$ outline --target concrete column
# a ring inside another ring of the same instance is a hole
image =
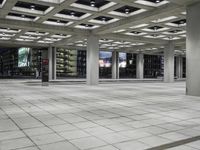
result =
[[[177,78],[180,78],[178,79],[182,78],[183,70],[183,64],[182,57],[181,56],[177,56],[176,59],[176,74]]]
[[[56,56],[57,48],[55,47],[54,46],[52,55],[53,61],[53,66],[52,64],[53,70],[52,68],[53,72],[53,75],[52,73],[53,79],[54,80],[56,80],[57,77],[56,72],[56,63],[57,65],[56,60]]]
[[[139,79],[143,79],[144,77],[144,54],[140,53],[137,54],[136,63],[136,78]]]
[[[89,35],[87,39],[87,76],[86,74],[87,78],[87,84],[90,85],[98,85],[99,75],[99,37],[95,35]]]
[[[173,41],[169,41],[169,42],[166,46],[164,52],[164,82],[169,83],[175,82],[174,81],[174,45]]]
[[[199,70],[200,64],[200,21],[200,12],[199,14],[200,7],[200,3],[196,3],[196,4],[188,6],[187,9],[187,30],[186,49],[186,91],[187,95],[196,96],[200,96],[200,68]]]
[[[119,77],[119,56],[117,51],[113,51],[112,54],[112,79],[118,79]]]
[[[49,80],[52,80],[52,72],[53,66],[52,68],[53,64],[52,53],[53,49],[54,48],[50,47],[48,49],[48,53],[49,67]]]

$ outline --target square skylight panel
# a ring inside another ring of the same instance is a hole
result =
[[[136,31],[132,31],[124,34],[128,35],[139,36],[146,35],[148,33]]]
[[[109,12],[109,14],[110,14],[118,16],[126,17],[138,14],[143,12],[147,10],[143,9],[141,9],[139,8],[126,5],[126,6],[121,7],[113,11]]]
[[[89,22],[93,23],[102,24],[106,24],[115,22],[119,20],[119,19],[114,18],[105,16],[99,16],[93,19],[89,20]]]
[[[135,3],[145,5],[147,6],[158,7],[166,4],[170,2],[166,0],[136,0]]]
[[[7,13],[9,14],[5,17],[8,19],[18,20],[27,21],[36,21],[39,17],[34,16],[30,15],[26,15],[18,13]]]
[[[62,18],[70,19],[75,20],[80,20],[85,18],[91,15],[92,14],[76,11],[67,9],[63,9],[65,10],[62,10],[58,13],[54,15],[54,16]]]
[[[164,31],[169,29],[169,28],[158,26],[151,26],[153,27],[149,27],[141,30],[144,30],[142,31],[153,32],[159,32]]]
[[[82,24],[74,26],[76,27],[74,28],[87,29],[94,29],[100,27],[96,25],[86,24],[82,23]]]
[[[42,23],[52,25],[63,26],[67,26],[73,23],[73,22],[62,20],[52,19],[50,18],[48,19]]]
[[[17,29],[5,28],[0,28],[0,32],[7,33],[18,33],[22,30]]]
[[[88,10],[95,11],[101,11],[110,7],[111,7],[116,4],[116,3],[105,0],[78,0],[76,1],[74,2],[76,3],[72,3],[71,6],[74,7],[75,7]]]
[[[180,20],[174,21],[170,23],[166,23],[166,25],[172,26],[175,27],[179,27],[186,26],[186,19],[182,19]]]
[[[43,5],[32,3],[20,1],[18,1],[12,9],[12,10],[24,12],[27,12],[35,14],[45,14],[52,10],[54,8],[52,7],[51,7]]]
[[[185,34],[186,32],[187,31],[179,30],[171,30],[167,32],[163,32],[163,34],[170,35],[176,35]]]

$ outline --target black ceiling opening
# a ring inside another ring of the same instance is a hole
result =
[[[132,31],[131,33],[136,34],[140,34],[141,32],[136,31]]]
[[[95,25],[87,24],[81,23],[83,24],[79,24],[82,26],[89,27],[93,27]]]
[[[186,19],[180,19],[182,20],[178,20],[171,23],[173,23],[178,25],[183,24],[187,23],[186,22]]]
[[[172,33],[178,33],[183,31],[181,30],[172,30],[168,32]]]
[[[68,22],[69,21],[62,20],[50,19],[46,20],[49,21],[58,23],[62,23],[67,24]]]
[[[77,17],[81,17],[81,16],[85,15],[85,13],[76,11],[68,10],[69,9],[65,9],[61,11],[60,10],[59,14],[69,15]]]
[[[4,3],[3,2],[3,0],[0,0],[0,4]]]
[[[154,26],[147,28],[153,30],[158,30],[163,28],[164,27],[157,26]]]
[[[20,7],[34,10],[45,11],[50,7],[42,5],[37,4],[24,2],[20,1],[18,1],[15,5],[16,7]]]
[[[104,16],[101,16],[94,18],[95,20],[104,21],[109,21],[113,19],[114,18]]]
[[[35,16],[27,15],[16,13],[9,13],[8,16],[21,17],[22,18],[33,19],[37,18]]]
[[[93,6],[90,4],[94,4],[93,8],[94,7],[95,7],[99,8],[109,3],[109,1],[103,0],[78,0],[74,3],[82,4],[88,6]]]
[[[146,1],[154,3],[159,3],[165,0],[144,0]]]
[[[130,6],[125,6],[121,7],[115,10],[116,11],[122,13],[128,14],[134,12],[138,10],[140,10],[140,8],[138,8]]]

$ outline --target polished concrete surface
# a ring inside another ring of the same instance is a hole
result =
[[[185,96],[185,82],[178,82],[169,84],[160,82],[152,83],[115,83],[101,84],[98,86],[88,86],[83,84],[67,85],[53,84],[47,87],[18,80],[0,80],[0,150],[9,150],[13,149],[22,150],[111,150],[136,150],[151,149],[188,150],[200,150],[200,97]]]

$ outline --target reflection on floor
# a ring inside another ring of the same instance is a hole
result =
[[[102,84],[98,86],[87,86],[83,84],[79,85],[52,85],[48,87],[43,87],[39,85],[34,86],[30,86],[19,81],[14,80],[10,81],[1,80],[0,87],[0,150],[7,150],[13,149],[22,150],[112,150],[139,150],[148,149],[195,137],[200,135],[200,97],[185,96],[185,83],[181,82],[169,84],[161,83],[144,83]],[[200,139],[188,143],[180,144],[172,148],[163,148],[173,150],[195,150],[200,149]]]

